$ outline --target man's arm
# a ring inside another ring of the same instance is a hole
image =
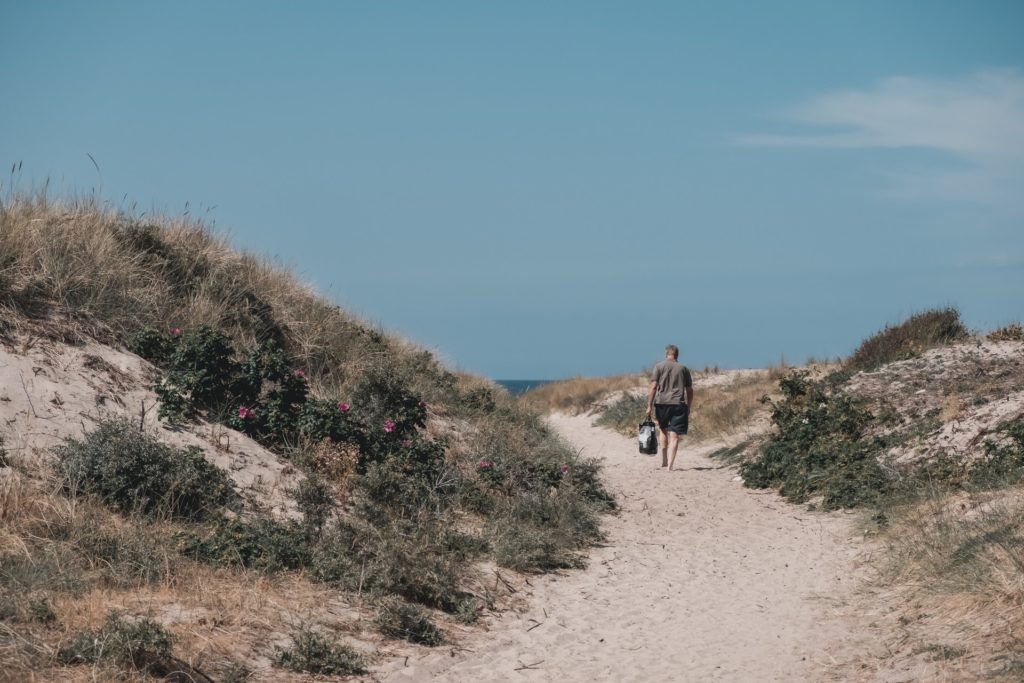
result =
[[[647,416],[649,417],[653,412],[654,401],[657,388],[657,381],[652,380],[649,385],[647,405]]]
[[[692,386],[685,387],[685,392],[686,402],[689,408],[692,410],[693,404],[693,396],[694,394]]]

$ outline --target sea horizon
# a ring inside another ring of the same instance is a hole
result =
[[[549,379],[495,379],[494,382],[503,387],[513,396],[521,394],[533,388],[552,382],[557,380]]]

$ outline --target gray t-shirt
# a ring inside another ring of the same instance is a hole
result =
[[[675,405],[684,402],[684,389],[692,386],[691,374],[687,368],[674,360],[665,359],[655,365],[651,375],[651,380],[657,383],[655,398],[655,404],[668,405]]]

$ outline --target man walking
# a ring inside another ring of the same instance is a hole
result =
[[[647,406],[647,417],[650,418],[653,412],[659,427],[659,444],[662,456],[662,466],[672,471],[677,452],[679,437],[687,433],[689,413],[693,400],[692,378],[689,370],[678,362],[678,346],[670,345],[665,349],[666,357],[654,366],[649,387]]]

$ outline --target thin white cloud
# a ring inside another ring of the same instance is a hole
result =
[[[926,169],[912,175],[893,176],[892,194],[909,197],[943,197],[995,205],[1024,207],[1024,170],[1024,77],[1016,70],[986,70],[958,79],[937,79],[906,77],[886,78],[871,88],[839,90],[813,97],[784,112],[783,119],[809,128],[794,134],[760,134],[743,136],[738,142],[746,145],[829,148],[914,148],[941,151],[964,163],[957,171]]]

